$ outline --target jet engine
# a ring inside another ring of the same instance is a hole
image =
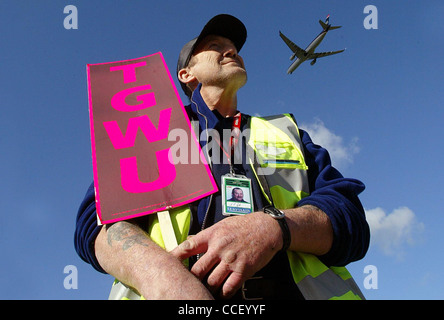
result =
[[[316,62],[316,59],[313,59],[310,64],[311,65],[313,66]]]
[[[296,53],[294,53],[290,58],[290,60],[292,60],[296,57]]]

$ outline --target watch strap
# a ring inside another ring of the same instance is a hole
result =
[[[278,222],[281,229],[282,230],[283,244],[281,251],[287,251],[290,245],[291,241],[291,233],[285,218],[285,214],[280,210],[274,207],[275,206],[268,205],[263,208],[264,213],[268,214],[271,216]]]

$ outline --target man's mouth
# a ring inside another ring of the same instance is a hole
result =
[[[234,63],[240,66],[241,66],[241,63],[239,61],[235,60],[232,60],[228,61],[221,63],[225,65],[226,64]]]

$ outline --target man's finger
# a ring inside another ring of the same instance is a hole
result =
[[[191,256],[206,252],[208,249],[208,244],[206,240],[199,236],[193,236],[184,241],[173,250],[170,253],[177,257],[178,259],[183,260]]]
[[[208,277],[207,282],[209,288],[212,293],[216,292],[222,285],[226,278],[230,275],[231,271],[230,266],[225,263],[222,260],[214,269]]]
[[[232,272],[227,279],[224,284],[221,291],[221,297],[227,299],[231,297],[241,288],[243,283],[246,279],[246,278],[242,276],[242,274],[236,272]]]
[[[209,274],[214,267],[216,265],[220,262],[220,258],[216,255],[212,254],[211,252],[207,252],[198,259],[191,269],[191,273],[193,273],[198,279],[203,280],[207,274]]]

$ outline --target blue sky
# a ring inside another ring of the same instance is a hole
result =
[[[444,278],[440,269],[444,262],[442,237],[444,207],[442,179],[444,109],[442,105],[443,64],[441,54],[444,50],[442,17],[444,13],[444,2],[436,0],[420,1],[282,1],[160,1],[158,5],[153,1],[23,1],[1,0],[0,5],[0,55],[1,59],[0,90],[2,113],[0,129],[1,202],[0,245],[2,256],[0,267],[0,299],[107,299],[113,278],[97,273],[74,252],[73,237],[77,209],[92,179],[92,171],[86,78],[86,64],[137,58],[161,51],[171,71],[175,70],[177,55],[184,43],[194,37],[211,17],[220,13],[230,13],[241,19],[248,29],[248,39],[242,51],[249,77],[248,83],[239,93],[239,109],[245,113],[265,115],[292,111],[301,126],[311,134],[314,141],[329,149],[335,166],[346,176],[361,179],[367,187],[361,197],[372,229],[372,241],[367,257],[348,266],[367,299],[444,299]],[[291,53],[278,34],[279,29],[303,48],[322,30],[317,21],[328,14],[331,24],[344,26],[329,33],[317,51],[347,49],[344,53],[331,57],[319,59],[314,66],[305,63],[291,75],[286,74]],[[78,29],[64,29],[65,5],[75,5],[78,11]],[[363,23],[367,4],[377,7],[378,29],[366,29]],[[64,289],[65,266],[76,266],[78,289]],[[368,288],[368,276],[372,276],[373,288]],[[369,274],[366,266],[375,266]]]

